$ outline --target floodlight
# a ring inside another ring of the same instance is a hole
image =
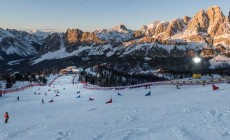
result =
[[[201,62],[201,58],[199,57],[194,57],[193,60],[195,63],[200,63]]]

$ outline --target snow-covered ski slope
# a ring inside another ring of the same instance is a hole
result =
[[[213,91],[211,85],[207,85],[204,87],[200,85],[188,86],[181,86],[180,90],[173,86],[155,86],[151,87],[151,96],[145,96],[149,89],[140,88],[120,90],[92,90],[84,89],[82,84],[78,83],[73,85],[72,82],[74,75],[60,76],[51,86],[34,87],[14,93],[9,93],[0,98],[0,140],[230,140],[230,84],[217,84],[220,88],[220,90]],[[8,124],[4,124],[3,114],[7,111],[10,117]],[[114,103],[108,104],[104,103],[112,98]],[[117,96],[118,91],[124,96]],[[47,103],[53,98],[54,103]],[[20,95],[20,101],[15,100]],[[93,101],[89,101],[89,97],[93,98]],[[46,102],[42,105],[42,99]],[[59,93],[53,92],[58,89]],[[79,94],[81,98],[76,98]],[[78,76],[74,81],[77,82]],[[44,95],[47,91],[47,96]],[[80,94],[76,93],[80,91]]]

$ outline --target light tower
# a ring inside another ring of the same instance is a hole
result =
[[[201,78],[201,74],[202,73],[198,72],[198,66],[200,65],[201,59],[200,57],[196,56],[193,58],[193,62],[195,63],[195,73],[193,74],[193,78]]]

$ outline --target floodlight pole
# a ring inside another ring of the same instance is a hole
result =
[[[99,73],[95,76],[97,76],[97,84],[99,87],[99,82],[100,74]]]
[[[193,62],[195,63],[195,73],[198,74],[198,64],[200,64],[201,60],[201,58],[196,56],[193,58]]]

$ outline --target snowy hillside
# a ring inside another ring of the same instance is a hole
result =
[[[24,31],[20,31],[12,29],[8,29],[4,30],[5,29],[0,28],[0,52],[4,53],[7,55],[12,55],[16,54],[20,56],[27,57],[25,56],[33,55],[37,53],[36,46],[40,46],[39,45],[41,42],[37,37],[30,34]]]
[[[210,84],[204,87],[200,85],[192,86],[181,86],[181,89],[178,89],[174,86],[153,86],[150,90],[141,88],[120,90],[119,91],[109,90],[105,91],[101,90],[88,90],[84,89],[82,84],[72,85],[73,75],[59,77],[51,86],[34,87],[21,92],[7,94],[0,98],[0,114],[4,114],[7,111],[10,117],[8,124],[3,124],[3,120],[1,117],[0,134],[0,140],[20,140],[24,139],[39,140],[48,140],[52,139],[59,140],[113,140],[167,140],[205,139],[226,140],[230,139],[230,109],[229,104],[230,96],[228,92],[230,89],[229,84],[218,84],[220,90],[213,91]],[[113,100],[112,104],[105,104],[111,97]],[[151,90],[151,96],[144,95]],[[20,96],[20,101],[16,101],[16,96]],[[47,103],[53,98],[54,103]],[[124,96],[116,96],[118,92]],[[93,98],[93,101],[89,101],[89,97]],[[45,103],[40,102],[43,98]],[[76,98],[79,94],[81,98]],[[54,91],[58,89],[59,93]],[[77,78],[73,81],[77,82]],[[80,90],[80,94],[76,93]],[[55,96],[57,94],[60,96]]]
[[[40,39],[44,39],[49,35],[53,33],[54,32],[47,32],[36,30],[29,30],[28,33],[29,33],[36,36]]]
[[[213,68],[221,67],[225,67],[229,65],[230,65],[230,58],[227,57],[223,55],[217,55],[217,56],[210,60],[209,61],[211,65],[210,64],[210,68],[215,69]]]
[[[132,38],[133,38],[133,31],[129,29],[127,29],[124,25],[120,24],[122,25],[119,25],[115,27],[110,29],[96,30],[95,32],[98,36],[100,39],[108,41],[113,40],[115,40],[119,42],[123,42],[128,40]]]
[[[175,45],[165,45],[152,43],[132,44],[128,44],[128,43],[117,47],[113,47],[111,44],[95,46],[80,46],[75,50],[71,52],[66,52],[66,48],[60,48],[62,49],[53,52],[49,52],[39,57],[32,61],[32,64],[36,64],[45,60],[49,60],[60,59],[73,56],[79,56],[79,57],[83,54],[89,57],[92,56],[98,56],[105,55],[106,57],[110,57],[114,55],[120,57],[128,56],[130,55],[134,55],[153,58],[157,56],[160,57],[166,57],[170,55],[170,51],[176,48],[175,47]],[[197,50],[205,48],[205,44],[201,43],[195,43],[191,42],[186,45],[181,45],[176,47],[179,50],[183,51],[197,49]],[[160,49],[162,49],[166,52],[163,54],[155,52]]]

